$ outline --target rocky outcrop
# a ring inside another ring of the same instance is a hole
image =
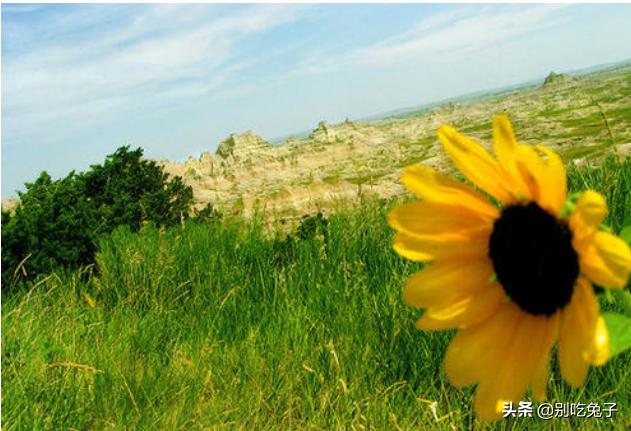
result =
[[[554,72],[550,72],[544,81],[543,85],[546,86],[552,85],[572,83],[577,79],[567,74],[562,73],[558,74]]]
[[[333,141],[335,134],[327,123],[326,121],[320,121],[316,129],[313,130],[309,136],[309,140],[310,139],[314,141],[328,143]]]
[[[361,138],[364,133],[368,129],[364,126],[360,126],[348,119],[346,119],[343,123],[336,125],[329,125],[326,121],[321,121],[316,129],[313,130],[309,136],[310,141],[327,144],[345,142]]]
[[[403,167],[419,163],[449,173],[456,172],[437,138],[436,130],[444,124],[450,124],[484,144],[492,141],[492,114],[506,111],[513,119],[519,141],[524,144],[541,144],[554,148],[568,163],[577,158],[580,163],[594,163],[612,153],[620,158],[631,156],[631,124],[628,99],[619,95],[631,92],[631,69],[622,72],[579,78],[552,73],[544,86],[497,95],[473,102],[459,103],[449,102],[431,109],[369,122],[354,122],[348,119],[338,124],[320,122],[308,137],[289,137],[283,144],[273,145],[251,131],[231,135],[221,142],[215,152],[205,152],[184,162],[158,161],[170,175],[180,175],[185,183],[192,186],[196,207],[201,210],[208,202],[223,212],[250,214],[261,208],[271,218],[300,220],[303,215],[337,207],[372,194],[385,198],[403,195],[405,191],[399,178]],[[610,140],[607,130],[601,126],[600,115],[596,122],[587,121],[598,111],[591,102],[590,93],[608,101],[604,107],[612,133],[620,144],[616,147],[607,144]],[[3,210],[16,204],[3,201]],[[210,148],[217,144],[208,142]]]
[[[298,139],[299,138],[294,137],[290,137],[285,141],[284,145],[287,149],[292,150],[298,149],[302,144],[303,142]]]
[[[254,133],[250,130],[249,130],[242,134],[232,134],[226,139],[220,143],[216,151],[216,154],[223,159],[233,158],[239,160],[255,157],[258,155],[267,154],[273,149],[272,145],[259,136]]]
[[[444,124],[451,124],[474,138],[486,143],[491,142],[491,113],[507,112],[515,122],[519,140],[525,144],[543,144],[554,148],[568,161],[576,157],[576,147],[594,148],[588,152],[589,160],[611,153],[612,148],[599,146],[603,136],[590,133],[568,138],[568,130],[562,122],[587,117],[594,113],[594,107],[584,99],[585,89],[600,89],[602,95],[615,101],[608,106],[617,142],[631,142],[631,126],[623,108],[630,106],[626,99],[617,97],[621,89],[631,89],[630,72],[622,74],[584,80],[555,73],[546,86],[509,93],[470,103],[447,103],[428,112],[370,122],[354,122],[348,119],[338,124],[330,124],[323,121],[305,138],[288,137],[282,145],[272,145],[251,131],[231,135],[218,145],[216,153],[205,153],[184,163],[162,163],[169,174],[182,176],[185,182],[193,187],[196,206],[201,209],[209,202],[222,211],[252,214],[257,208],[264,210],[269,217],[296,218],[373,194],[386,198],[405,194],[399,177],[403,167],[419,163],[447,172],[455,172],[436,136],[436,130]],[[628,154],[628,148],[623,144],[618,149],[619,154]]]

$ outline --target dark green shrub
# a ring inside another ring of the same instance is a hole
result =
[[[119,225],[127,225],[134,231],[138,230],[143,222],[152,222],[160,226],[174,225],[187,217],[192,199],[192,189],[182,183],[179,177],[169,180],[168,175],[155,162],[142,159],[142,148],[130,152],[129,147],[121,147],[113,154],[108,156],[102,165],[93,165],[88,172],[78,174],[72,172],[64,178],[55,181],[44,171],[35,182],[25,184],[27,192],[19,193],[21,203],[12,215],[2,214],[2,268],[3,290],[17,279],[30,279],[58,268],[74,268],[92,263],[96,249],[96,241],[99,236],[110,232]]]
[[[296,257],[296,239],[290,235],[285,236],[287,237],[282,238],[278,236],[274,238],[272,243],[271,264],[275,266],[287,266],[289,263],[294,261]]]
[[[205,207],[200,210],[195,209],[193,212],[192,220],[203,222],[210,222],[208,223],[220,222],[222,219],[222,214],[209,202]]]
[[[328,235],[328,221],[320,211],[316,215],[310,216],[304,216],[297,230],[296,235],[299,239],[304,240],[310,239],[314,238],[318,234],[323,236],[326,242]]]
[[[131,151],[126,147],[121,147],[114,154],[107,156],[103,165],[95,165],[82,176],[86,195],[98,210],[100,219],[98,228],[100,232],[110,232],[118,225],[129,225],[132,230],[137,230],[143,221],[152,221],[159,225],[170,225],[178,222],[187,217],[192,199],[192,189],[184,184],[179,176],[168,182],[168,175],[155,162],[141,159],[143,152],[141,148]]]
[[[299,244],[306,242],[322,241],[322,244],[326,247],[328,243],[329,233],[329,222],[320,211],[315,215],[306,215],[301,219],[300,223],[293,234],[289,234],[283,238],[277,235],[273,240],[272,245],[272,264],[282,266],[296,260]]]

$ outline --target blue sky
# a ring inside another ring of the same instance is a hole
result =
[[[100,162],[120,145],[142,146],[148,158],[180,160],[212,150],[229,134],[250,129],[268,139],[314,128],[320,120],[336,122],[482,90],[543,78],[548,72],[569,70],[631,58],[631,5],[429,5],[150,5],[114,4],[94,5],[20,5],[2,4],[2,197],[12,196],[44,169],[56,178]]]

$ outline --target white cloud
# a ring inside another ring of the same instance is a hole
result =
[[[303,8],[290,5],[259,5],[242,8],[236,12],[226,13],[211,5],[185,7],[170,5],[153,5],[138,12],[122,26],[107,28],[108,19],[102,11],[111,11],[106,6],[86,7],[50,20],[47,27],[39,29],[40,35],[52,32],[50,41],[30,45],[29,49],[9,55],[3,54],[3,119],[8,137],[17,138],[40,133],[56,122],[68,122],[68,130],[99,120],[99,116],[121,109],[127,109],[142,102],[143,106],[166,106],[183,97],[201,97],[217,89],[237,72],[253,65],[253,61],[239,58],[236,52],[238,44],[247,37],[298,19]],[[68,44],[63,32],[71,33],[81,29],[86,35],[78,42]],[[13,28],[9,36],[24,42],[29,35],[19,33],[30,29]],[[93,25],[98,22],[102,26],[91,31],[85,31],[86,25]]]
[[[476,5],[446,12],[426,18],[418,22],[413,28],[373,45],[355,48],[340,55],[332,57],[320,52],[311,56],[294,70],[292,74],[318,74],[351,68],[380,67],[387,67],[398,63],[423,61],[425,59],[432,62],[461,59],[470,54],[497,43],[522,35],[527,34],[560,24],[565,19],[556,12],[570,5],[540,5],[514,6],[503,9],[481,7]]]
[[[41,9],[44,5],[30,4],[2,4],[2,13],[28,13],[37,11]]]

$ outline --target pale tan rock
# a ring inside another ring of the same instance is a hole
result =
[[[560,78],[561,84],[534,87],[524,91],[513,91],[479,101],[447,104],[420,115],[386,119],[367,123],[347,120],[339,124],[319,123],[306,139],[289,138],[280,146],[271,145],[251,131],[232,135],[221,143],[215,155],[204,153],[199,160],[190,160],[184,164],[164,163],[166,169],[170,174],[184,175],[184,180],[193,187],[197,206],[202,207],[209,201],[224,211],[242,211],[246,216],[261,208],[271,217],[299,220],[302,215],[329,209],[342,202],[350,203],[371,194],[385,198],[401,196],[406,193],[398,178],[404,166],[419,163],[450,173],[455,173],[436,136],[436,131],[442,124],[452,124],[465,134],[484,142],[490,151],[492,116],[505,111],[513,121],[520,143],[546,145],[580,165],[611,153],[613,148],[607,146],[609,132],[599,123],[600,115],[586,89],[604,87],[603,97],[616,97],[616,88],[629,88],[631,72],[606,73],[579,79]],[[631,138],[631,118],[623,122],[609,122],[618,142],[629,142]],[[595,125],[585,124],[587,133],[572,136],[578,124],[586,118],[594,119]],[[614,104],[602,104],[605,113],[631,104],[619,98]],[[618,153],[629,155],[629,144],[618,145]]]
[[[562,79],[562,84],[538,85],[524,90],[512,91],[479,100],[447,103],[432,110],[399,118],[390,118],[369,122],[345,121],[339,124],[320,123],[306,139],[288,138],[282,145],[273,145],[251,131],[231,135],[219,144],[215,153],[206,152],[183,163],[164,161],[159,162],[169,174],[181,176],[185,182],[193,187],[195,206],[201,208],[209,202],[223,211],[250,215],[258,209],[264,211],[271,219],[298,220],[305,214],[329,210],[342,203],[351,203],[371,194],[384,198],[406,195],[398,179],[404,166],[420,163],[451,174],[456,171],[446,156],[436,136],[437,129],[444,124],[451,124],[465,134],[485,143],[486,148],[491,149],[491,123],[493,115],[504,112],[511,116],[519,143],[548,146],[558,152],[569,162],[576,159],[578,164],[594,163],[613,152],[609,132],[604,125],[602,114],[609,118],[609,126],[615,139],[620,157],[628,157],[631,150],[631,116],[624,114],[631,106],[631,99],[619,96],[631,93],[631,70],[623,71],[597,74],[577,79]]]

